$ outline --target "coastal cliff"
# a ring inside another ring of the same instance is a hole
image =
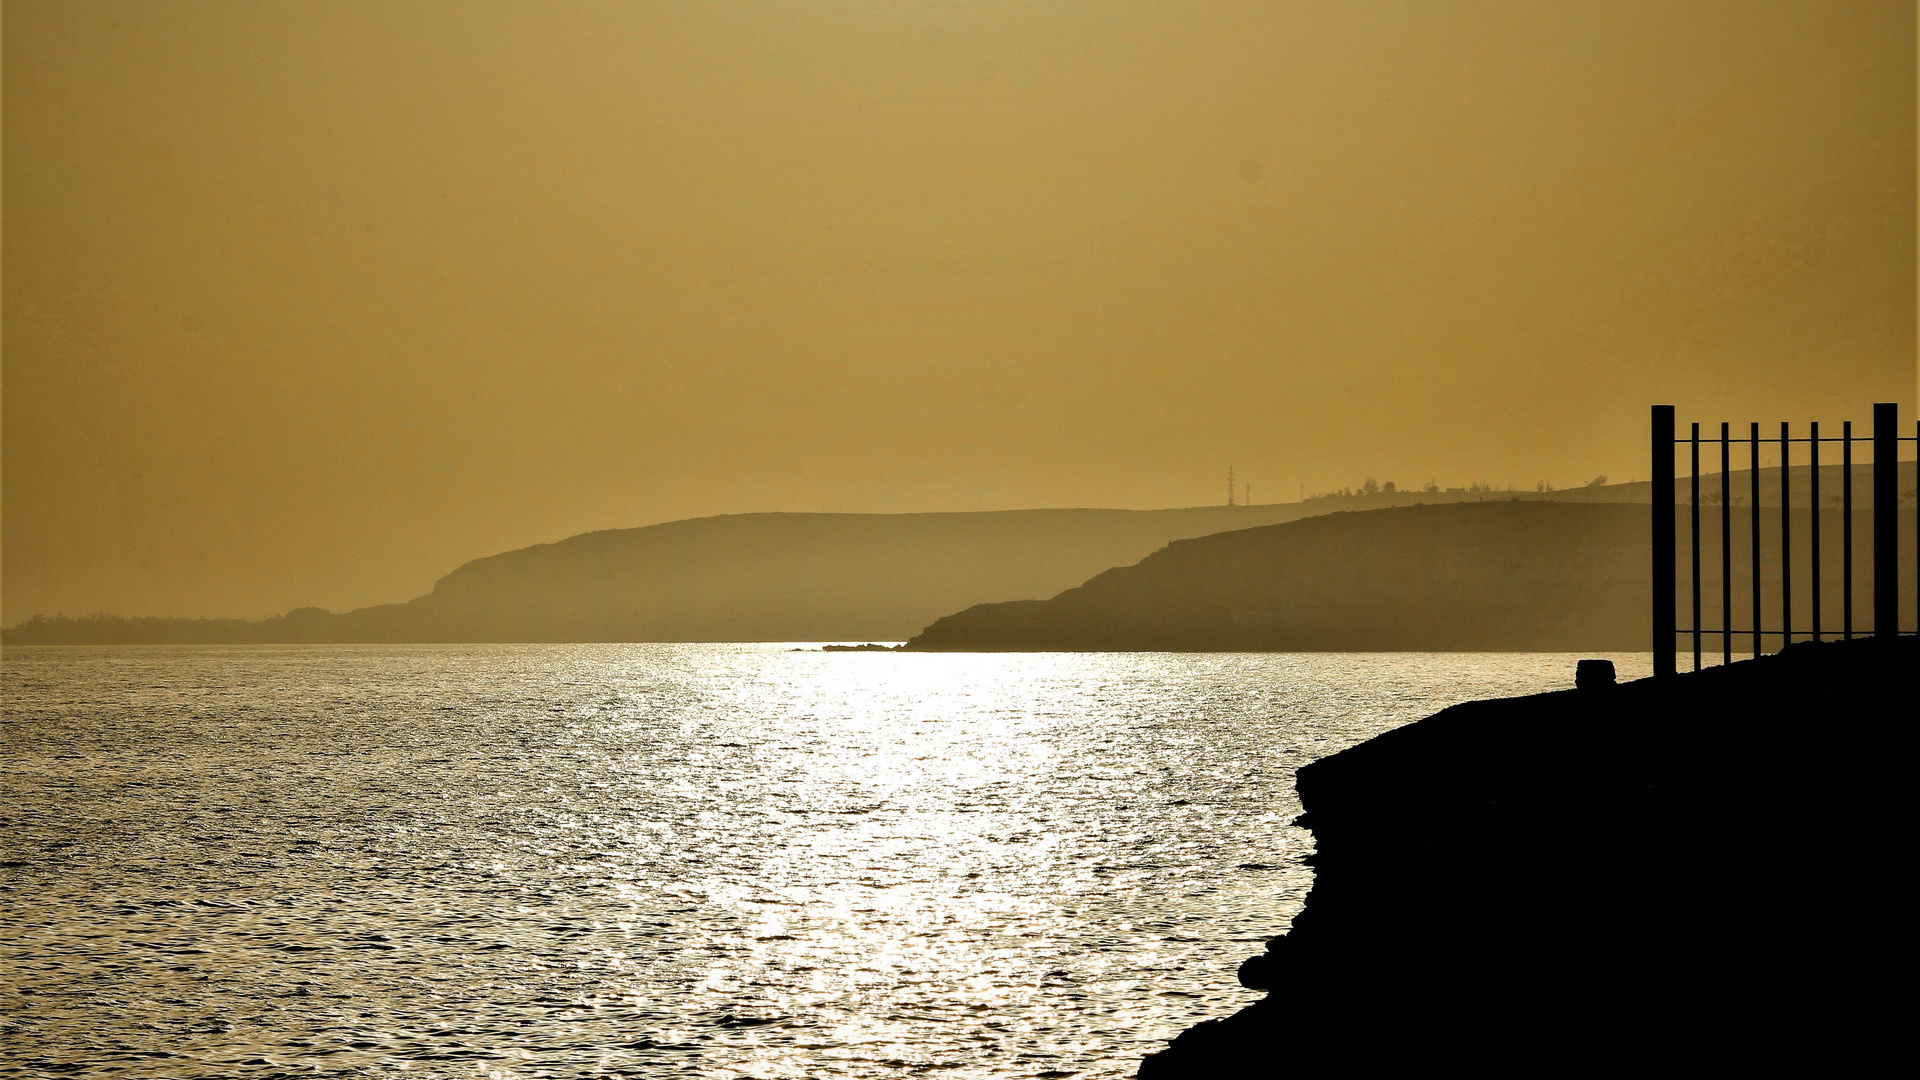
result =
[[[590,533],[469,561],[415,600],[336,613],[309,606],[260,620],[112,616],[36,617],[0,631],[4,645],[427,642],[854,641],[913,640],[910,649],[935,651],[1550,649],[1607,651],[1646,648],[1648,542],[1643,483],[1560,492],[1508,493],[1399,492],[1311,499],[1300,503],[1143,511],[1084,509],[912,514],[743,513]],[[1839,559],[1828,559],[1823,589],[1831,622],[1840,617]],[[1718,580],[1717,518],[1709,514],[1704,574]],[[1737,568],[1747,565],[1747,531],[1737,527],[1731,548]],[[1794,551],[1808,551],[1808,517],[1794,520]],[[1838,514],[1822,516],[1830,552],[1842,531]],[[1779,536],[1778,510],[1762,509],[1763,536]],[[1709,588],[1704,616],[1716,621],[1718,592]],[[1862,545],[1872,533],[1864,516],[1853,532]],[[1911,515],[1902,515],[1903,545],[1910,545]],[[1902,596],[1912,596],[1910,564],[1903,572]],[[1737,599],[1735,622],[1750,621]]]
[[[1133,562],[1173,540],[1326,512],[1328,501],[1240,507],[1201,507],[1161,510],[1071,509],[909,514],[762,513],[717,516],[590,533],[472,560],[441,578],[429,593],[411,601],[336,613],[308,607],[264,620],[100,617],[32,619],[3,631],[7,645],[66,644],[428,642],[767,641],[903,640],[943,614],[983,602],[1052,595],[1116,564]]]
[[[1897,754],[1913,711],[1916,640],[1799,643],[1781,653],[1673,678],[1460,705],[1302,768],[1297,783],[1316,844],[1314,886],[1293,928],[1240,968],[1241,982],[1270,995],[1232,1016],[1194,1026],[1140,1066],[1141,1080],[1316,1074],[1401,1064],[1549,1075],[1619,1068],[1816,1068],[1849,1076],[1891,1045],[1897,1001],[1884,980],[1904,974],[1907,959],[1908,763]]]
[[[981,605],[941,619],[908,642],[907,649],[930,651],[1092,651],[1633,650],[1645,648],[1648,614],[1646,510],[1636,506],[1500,502],[1409,507],[1337,514],[1175,542],[1134,565],[1106,571],[1050,600]]]
[[[1649,649],[1651,548],[1644,506],[1548,502],[1493,501],[1347,512],[1177,541],[1133,565],[1108,570],[1050,599],[978,605],[937,620],[905,645],[912,651],[1632,651]],[[1710,586],[1702,611],[1706,626],[1719,625],[1719,548],[1717,531],[1710,531],[1701,569]],[[1843,605],[1839,558],[1822,567],[1826,624],[1838,623]],[[1733,565],[1746,573],[1749,531],[1742,526],[1732,536]],[[1791,520],[1797,550],[1806,551],[1811,515],[1798,511]],[[1831,547],[1842,532],[1838,511],[1822,514],[1822,529]],[[1779,512],[1768,508],[1762,514],[1763,537],[1779,536]],[[1744,592],[1734,600],[1734,623],[1752,624]],[[1871,603],[1864,575],[1854,582],[1856,608]],[[1778,595],[1777,559],[1767,570],[1763,591]],[[1853,531],[1860,544],[1872,533],[1863,516]],[[1910,569],[1903,574],[1902,596],[1912,596]]]

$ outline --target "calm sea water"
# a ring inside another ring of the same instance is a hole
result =
[[[1576,657],[1552,655],[826,654],[755,645],[14,649],[4,652],[4,784],[0,804],[0,1076],[821,1077],[1120,1077],[1185,1026],[1253,1000],[1234,979],[1237,963],[1286,926],[1312,884],[1291,776],[1300,765],[1458,701],[1570,686]],[[1646,656],[1613,657],[1626,678],[1646,673]]]

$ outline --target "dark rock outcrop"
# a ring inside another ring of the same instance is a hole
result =
[[[1910,770],[1902,746],[1914,712],[1915,639],[1795,645],[1783,653],[1679,677],[1458,706],[1303,768],[1297,782],[1317,844],[1315,885],[1294,928],[1240,968],[1243,983],[1270,996],[1230,1017],[1197,1025],[1141,1065],[1141,1078],[1360,1074],[1401,1067],[1538,1075],[1666,1071],[1859,1073],[1898,1047],[1910,950]]]

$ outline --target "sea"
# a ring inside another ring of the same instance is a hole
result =
[[[1234,972],[1298,913],[1313,880],[1292,777],[1300,766],[1460,701],[1570,688],[1578,656],[1553,654],[835,654],[793,644],[7,648],[0,667],[0,1077],[1126,1077],[1182,1029],[1253,1002]],[[1610,655],[1624,679],[1647,674],[1648,655]]]

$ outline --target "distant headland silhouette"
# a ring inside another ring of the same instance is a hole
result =
[[[1607,591],[1614,563],[1635,558],[1623,550],[1600,556],[1594,545],[1638,544],[1644,561],[1646,539],[1622,524],[1650,492],[1645,481],[1556,491],[1362,490],[1289,503],[1144,511],[1085,509],[909,514],[745,513],[589,533],[468,562],[414,601],[336,613],[308,606],[263,620],[38,616],[3,631],[5,644],[89,644],[724,641],[903,641],[928,649],[1243,648],[1481,648],[1644,648],[1645,619],[1627,611],[1646,590],[1640,574],[1621,595],[1603,594],[1580,626],[1492,636],[1469,629],[1476,618],[1528,606],[1565,624],[1558,599],[1530,584],[1498,581],[1483,558],[1459,558],[1447,570],[1404,529],[1412,518],[1366,512],[1465,504],[1497,509],[1452,520],[1487,523],[1485,535],[1455,537],[1498,563],[1564,577],[1575,564],[1592,572],[1567,579],[1567,588]],[[1235,562],[1249,540],[1219,541],[1207,550],[1223,556],[1212,572],[1192,563],[1193,547],[1178,547],[1114,578],[1169,543],[1340,514],[1367,544],[1314,564]],[[1173,621],[1148,635],[1089,637],[1067,626],[1021,623],[1044,597],[1048,619],[1123,580],[1141,582],[1177,562],[1218,612],[1201,613],[1196,599],[1138,601],[1148,607],[1118,612],[1114,632],[1153,611]],[[1458,595],[1452,631],[1436,636],[1389,610],[1396,603],[1385,583],[1402,579],[1406,603]],[[1512,504],[1554,504],[1559,511],[1527,520],[1559,522],[1540,534],[1501,532]],[[1339,643],[1301,629],[1365,610],[1376,629]],[[1427,567],[1427,578],[1406,578],[1412,563]],[[1318,606],[1288,607],[1314,594]]]

